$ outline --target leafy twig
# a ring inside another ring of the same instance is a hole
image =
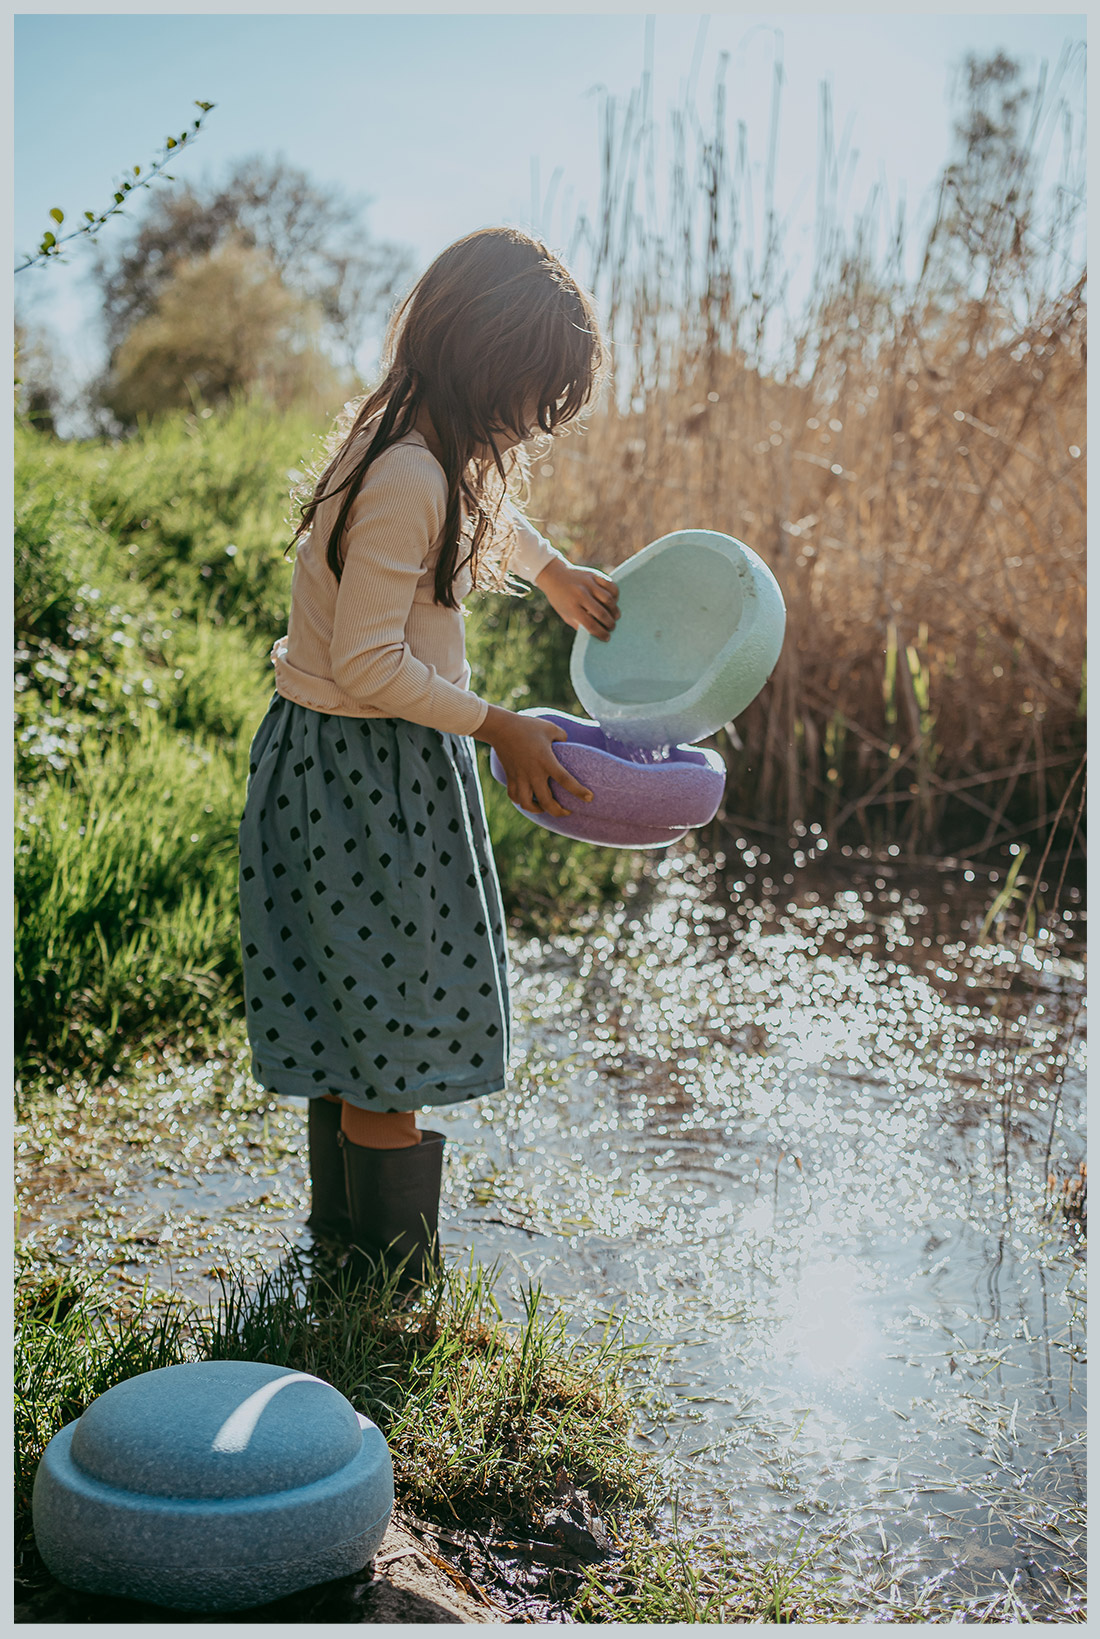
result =
[[[215,105],[207,102],[195,101],[201,115],[193,121],[191,129],[183,132],[177,137],[168,137],[161,152],[147,172],[143,175],[141,166],[133,166],[131,174],[118,183],[111,206],[98,213],[88,210],[83,213],[85,219],[80,226],[58,238],[52,229],[45,232],[37,251],[15,267],[16,273],[61,256],[63,246],[86,234],[94,240],[97,231],[113,216],[120,213],[129,194],[137,189],[149,187],[156,178],[163,174],[166,180],[175,180],[164,169],[172,156],[197,134],[206,115]],[[59,227],[65,221],[64,212],[55,206],[48,214]]]

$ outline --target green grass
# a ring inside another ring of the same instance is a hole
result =
[[[20,1085],[24,1091],[68,1070],[110,1070],[150,1043],[206,1038],[243,1011],[236,919],[236,831],[245,798],[248,746],[273,691],[269,646],[285,629],[292,567],[282,553],[291,536],[289,490],[312,459],[321,431],[302,416],[280,416],[239,402],[205,416],[167,416],[127,440],[60,443],[17,425],[15,542],[17,819],[16,1043]],[[598,912],[639,869],[639,856],[570,842],[521,818],[489,775],[483,747],[480,764],[506,910],[514,925],[547,933]],[[567,675],[571,634],[537,593],[524,599],[488,596],[473,600],[468,642],[476,690],[507,706],[556,705],[576,710]]]
[[[90,1402],[124,1379],[181,1361],[190,1348],[188,1307],[172,1297],[149,1298],[121,1309],[105,1284],[74,1270],[36,1268],[28,1261],[17,1264],[15,1296],[14,1382],[15,1386],[15,1533],[18,1564],[33,1571],[31,1504],[34,1473],[47,1443],[61,1428],[79,1416]]]
[[[840,1622],[858,1620],[833,1593],[835,1579],[814,1570],[814,1553],[800,1554],[798,1542],[789,1557],[759,1563],[712,1540],[686,1541],[675,1528],[671,1540],[654,1541],[647,1533],[631,1534],[613,1565],[591,1567],[571,1613],[578,1622],[611,1622],[631,1624]]]
[[[206,611],[224,622],[278,635],[283,626],[292,566],[283,553],[293,533],[291,489],[312,457],[323,430],[302,413],[285,415],[240,401],[203,417],[182,413],[161,418],[123,442],[92,440],[57,443],[17,428],[16,461],[22,484],[44,495],[55,489],[88,516],[109,543],[118,574],[142,587],[144,595],[162,593],[191,617]]]
[[[124,1062],[130,1051],[203,1024],[214,1027],[236,1006],[240,983],[236,896],[236,836],[248,747],[194,747],[151,716],[130,736],[88,733],[65,773],[25,788],[18,807],[15,873],[17,912],[15,945],[16,1033],[23,1069],[114,1067]]]
[[[425,1515],[475,1524],[510,1518],[536,1528],[556,1499],[561,1469],[612,1519],[624,1521],[647,1505],[651,1475],[630,1442],[630,1411],[619,1376],[631,1353],[612,1328],[585,1342],[567,1336],[562,1315],[549,1311],[537,1287],[523,1293],[524,1316],[518,1325],[503,1324],[491,1273],[478,1266],[445,1271],[415,1304],[399,1304],[393,1278],[354,1288],[346,1270],[309,1271],[293,1252],[280,1267],[255,1275],[240,1269],[224,1279],[219,1303],[204,1313],[171,1297],[149,1294],[120,1312],[106,1277],[20,1264],[16,1281],[16,1535],[28,1577],[42,1576],[33,1556],[30,1508],[34,1469],[49,1439],[111,1385],[136,1374],[189,1359],[247,1359],[294,1367],[329,1381],[381,1427],[392,1449],[397,1500]]]
[[[629,1444],[630,1416],[618,1377],[631,1352],[612,1327],[590,1342],[568,1337],[561,1313],[550,1312],[537,1286],[522,1292],[523,1318],[517,1327],[503,1324],[491,1273],[479,1266],[449,1268],[411,1308],[397,1303],[394,1276],[356,1290],[346,1270],[335,1267],[308,1276],[294,1254],[252,1288],[228,1284],[203,1348],[209,1358],[260,1359],[314,1373],[329,1380],[381,1427],[391,1444],[398,1496],[427,1515],[470,1522],[509,1518],[536,1525],[555,1498],[556,1477],[562,1468],[603,1506],[621,1514],[645,1502],[645,1464]]]

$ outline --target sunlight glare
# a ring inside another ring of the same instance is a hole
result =
[[[852,1258],[820,1258],[803,1267],[780,1294],[776,1305],[782,1319],[770,1345],[774,1354],[815,1375],[837,1376],[858,1373],[869,1352],[876,1332],[863,1307],[867,1292],[860,1264]]]

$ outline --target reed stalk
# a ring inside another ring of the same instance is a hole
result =
[[[966,153],[945,179],[933,223],[918,242],[901,214],[890,222],[878,197],[846,228],[838,201],[843,182],[828,96],[823,97],[815,264],[810,298],[796,314],[787,305],[784,230],[774,208],[775,103],[762,214],[754,211],[743,133],[734,141],[721,80],[708,121],[687,105],[671,113],[664,175],[645,86],[624,105],[607,99],[603,116],[603,190],[596,220],[575,223],[570,248],[593,284],[614,334],[614,385],[579,437],[561,439],[534,469],[532,511],[583,560],[612,568],[655,537],[687,526],[720,529],[752,545],[776,573],[789,608],[786,645],[770,681],[722,743],[730,768],[729,807],[779,831],[816,820],[832,843],[897,841],[916,854],[973,845],[984,851],[1046,824],[1062,808],[1070,769],[1084,750],[1085,272],[1069,266],[1076,228],[1070,176],[1078,150],[1068,139],[1064,178],[1044,216],[1037,144],[1054,115],[1069,112],[1070,61],[1030,93],[1030,119],[1004,164],[972,184],[967,221],[957,207]],[[1019,234],[974,225],[978,185],[1021,193]]]

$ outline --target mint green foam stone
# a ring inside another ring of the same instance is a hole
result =
[[[780,588],[767,565],[750,547],[730,536],[711,530],[682,530],[657,539],[610,573],[618,585],[620,618],[609,641],[603,642],[578,629],[571,656],[571,680],[579,701],[609,737],[627,747],[645,750],[699,742],[738,716],[760,692],[778,660],[784,638],[786,611]]]

